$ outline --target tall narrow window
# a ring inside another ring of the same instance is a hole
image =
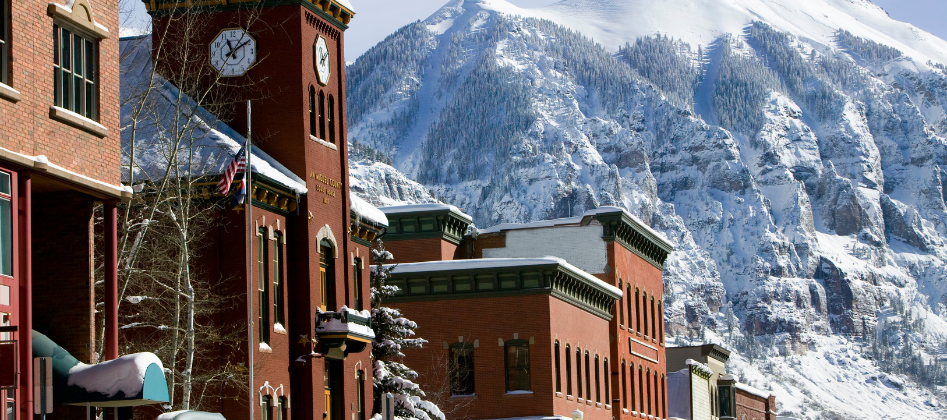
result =
[[[354,309],[360,311],[364,309],[362,295],[362,270],[361,268],[362,264],[361,259],[357,258],[354,261],[354,265],[353,269],[354,273],[353,280],[354,280],[353,299],[353,303]]]
[[[270,327],[269,322],[269,300],[267,282],[267,263],[268,261],[266,249],[267,245],[267,230],[264,226],[258,229],[258,288],[259,310],[258,318],[259,328],[259,342],[268,344]]]
[[[664,325],[664,319],[663,302],[658,302],[658,324],[659,328],[658,333],[658,340],[660,343],[664,343],[664,335],[663,331]]]
[[[278,420],[288,420],[288,398],[284,396],[280,396],[282,397],[278,397],[277,403],[278,405],[277,410],[278,408]]]
[[[623,300],[628,296],[623,296],[621,301],[616,305],[618,307],[619,315],[619,325],[623,326],[625,324],[624,319],[624,309]],[[623,289],[621,280],[618,287],[619,291]]]
[[[565,360],[566,370],[565,374],[566,382],[566,395],[572,395],[572,386],[571,363],[571,357],[570,346],[567,344],[565,347]]]
[[[585,351],[585,383],[586,387],[585,392],[587,401],[592,399],[591,384],[591,374],[590,355],[588,351]]]
[[[653,395],[651,387],[651,373],[649,368],[646,374],[646,388],[647,414],[653,414],[652,405]]]
[[[16,420],[17,410],[15,396],[15,389],[8,389],[4,391],[4,405],[3,409],[5,410],[6,414],[5,420]]]
[[[338,309],[335,304],[335,285],[334,262],[334,254],[332,244],[326,240],[322,240],[320,244],[320,287],[321,297],[320,306],[323,311],[329,310],[334,311]]]
[[[582,375],[581,349],[577,347],[575,353],[576,376],[577,398],[583,398]]]
[[[666,387],[665,376],[663,373],[661,376],[661,383],[660,387],[661,397],[661,413],[663,418],[667,418],[667,414],[666,391]]]
[[[272,247],[273,269],[272,274],[273,290],[274,294],[273,299],[274,322],[285,328],[284,321],[284,291],[282,251],[282,234],[275,231],[272,243]]]
[[[635,328],[636,332],[641,333],[641,324],[640,301],[640,293],[638,288],[635,288],[634,300],[636,324]]]
[[[637,406],[636,404],[637,400],[635,390],[635,371],[633,363],[629,363],[629,377],[630,389],[629,387],[630,395],[630,404],[632,411],[637,411]]]
[[[261,413],[261,420],[272,420],[271,405],[272,407],[271,396],[262,396]]]
[[[622,360],[621,365],[621,394],[620,398],[622,403],[622,409],[628,409],[627,401],[628,403],[627,384],[626,361]]]
[[[657,330],[656,327],[656,313],[655,300],[653,294],[650,299],[651,320],[650,333],[651,337],[655,339],[657,338],[656,335]]]
[[[603,358],[603,363],[604,381],[603,385],[604,389],[604,396],[606,404],[611,404],[610,395],[610,370],[607,358]]]
[[[363,370],[358,370],[356,376],[356,394],[357,420],[365,420],[365,396],[364,392],[365,388],[365,374]]]
[[[12,267],[13,261],[13,235],[12,228],[13,224],[12,213],[12,178],[10,173],[0,171],[0,274],[8,276],[13,276],[13,271]]]
[[[560,357],[560,344],[557,339],[554,344],[554,362],[556,382],[555,385],[555,391],[560,394],[562,390],[561,383]]]
[[[516,391],[530,391],[530,364],[529,345],[527,341],[523,340],[512,340],[505,343],[506,389],[507,392]]]
[[[319,138],[325,140],[326,129],[325,112],[325,95],[321,90],[318,95],[319,101],[318,107],[319,117]]]
[[[451,395],[473,395],[475,391],[474,359],[473,354],[474,349],[472,345],[464,344],[455,344],[449,347],[449,369],[450,377]]]
[[[647,307],[648,297],[647,292],[643,292],[642,297],[643,301],[638,303],[639,307],[640,307],[643,319],[642,318],[643,329],[644,327],[643,334],[646,336],[650,336],[650,332],[648,330],[648,322],[647,315],[648,311]]]
[[[599,356],[595,354],[595,400],[597,403],[601,403],[601,369]]]
[[[333,95],[328,95],[327,114],[328,136],[328,142],[335,144],[335,103]]]
[[[317,129],[316,106],[316,97],[315,88],[310,85],[308,98],[309,102],[309,134],[314,137],[317,136]]]
[[[58,25],[54,25],[53,35],[54,41],[54,71],[55,105],[74,112],[90,119],[96,120],[98,108],[97,89],[98,74],[97,43],[92,40]]]
[[[8,64],[9,58],[9,21],[11,2],[7,0],[0,0],[0,83],[10,85]]]
[[[638,411],[643,414],[645,407],[644,379],[644,373],[643,369],[640,364],[638,367],[638,376],[639,398]]]

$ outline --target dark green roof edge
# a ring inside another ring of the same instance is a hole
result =
[[[672,245],[663,239],[657,236],[647,227],[628,215],[623,211],[614,211],[616,212],[597,214],[593,217],[603,225],[603,233],[602,238],[607,241],[615,241],[657,268],[663,270],[667,257],[674,250]]]

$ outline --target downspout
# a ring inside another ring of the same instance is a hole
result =
[[[31,176],[30,172],[18,173],[18,190],[17,229],[19,240],[18,270],[20,287],[19,316],[19,324],[20,392],[20,419],[33,419],[32,346],[32,276],[31,264],[32,260],[31,215]]]

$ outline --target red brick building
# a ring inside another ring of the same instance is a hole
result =
[[[385,217],[371,206],[349,195],[346,128],[344,34],[354,13],[348,0],[212,2],[196,4],[162,0],[145,0],[155,28],[148,45],[159,73],[173,83],[196,74],[204,77],[194,90],[204,89],[220,77],[227,78],[211,95],[226,94],[229,105],[215,108],[216,115],[203,115],[215,130],[207,136],[208,145],[225,149],[229,157],[235,154],[250,132],[245,103],[253,103],[250,214],[241,207],[225,212],[219,229],[207,235],[211,255],[202,260],[202,271],[211,278],[225,279],[220,292],[236,297],[237,304],[220,319],[222,324],[247,324],[246,341],[235,354],[218,349],[221,361],[250,366],[249,394],[238,393],[217,401],[215,409],[229,419],[296,419],[363,420],[371,416],[372,386],[371,340],[368,278],[370,241],[385,231]],[[173,49],[186,35],[196,64],[183,68],[177,62],[159,61],[159,44]]]
[[[90,363],[118,357],[116,305],[117,290],[116,203],[131,197],[131,191],[121,186],[118,169],[120,164],[118,62],[118,0],[55,0],[47,2],[0,0],[0,329],[0,383],[0,420],[31,419],[34,399],[32,369],[34,330],[42,332],[74,356],[76,362]],[[96,355],[94,270],[98,265],[105,268],[106,288],[105,326],[106,354]],[[105,204],[104,255],[96,256],[93,229],[93,207],[98,204]],[[57,397],[54,418],[71,412],[60,405]]]
[[[746,384],[741,383],[732,375],[725,375],[718,380],[720,420],[773,420],[777,419],[775,396],[768,392],[759,390]]]
[[[386,248],[394,254],[396,263],[448,259],[463,260],[555,257],[621,291],[614,302],[608,303],[605,316],[587,318],[583,332],[595,336],[561,336],[557,349],[555,338],[539,341],[536,347],[548,349],[548,354],[532,350],[542,379],[532,393],[531,415],[567,415],[579,408],[588,415],[626,419],[667,417],[666,380],[663,321],[663,264],[672,248],[662,237],[633,216],[619,208],[609,207],[592,210],[579,217],[522,224],[504,224],[462,236],[469,219],[454,207],[434,205],[384,207],[390,226],[385,238]],[[513,297],[506,301],[482,298],[477,294],[464,295],[465,299],[454,304],[442,303],[436,292],[423,299],[412,299],[410,281],[406,293],[397,306],[411,319],[419,318],[419,336],[456,345],[458,335],[487,342],[488,330],[484,338],[459,331],[471,326],[458,318],[474,316],[492,327],[511,322],[532,322],[552,331],[560,330],[559,320],[573,318],[576,305],[548,306],[560,310],[543,312],[521,302],[525,298]],[[573,359],[577,347],[594,361],[596,351],[602,364],[608,363],[597,383],[607,397],[600,402],[589,399],[589,380],[577,377],[552,388],[551,362],[559,353],[560,367]],[[509,408],[489,415],[477,408],[469,410],[475,418],[489,418],[525,416],[526,410]],[[494,385],[477,386],[476,394],[496,392],[504,388]],[[480,403],[489,408],[493,399],[483,398]],[[424,359],[432,356],[409,353],[409,357]],[[595,348],[608,340],[608,350]],[[431,299],[443,306],[429,308]],[[490,336],[489,341],[504,338]]]

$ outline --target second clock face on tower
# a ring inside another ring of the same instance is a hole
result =
[[[322,36],[318,36],[313,46],[313,51],[314,69],[317,75],[319,83],[323,85],[327,85],[330,77],[330,62],[329,51],[325,40]]]

